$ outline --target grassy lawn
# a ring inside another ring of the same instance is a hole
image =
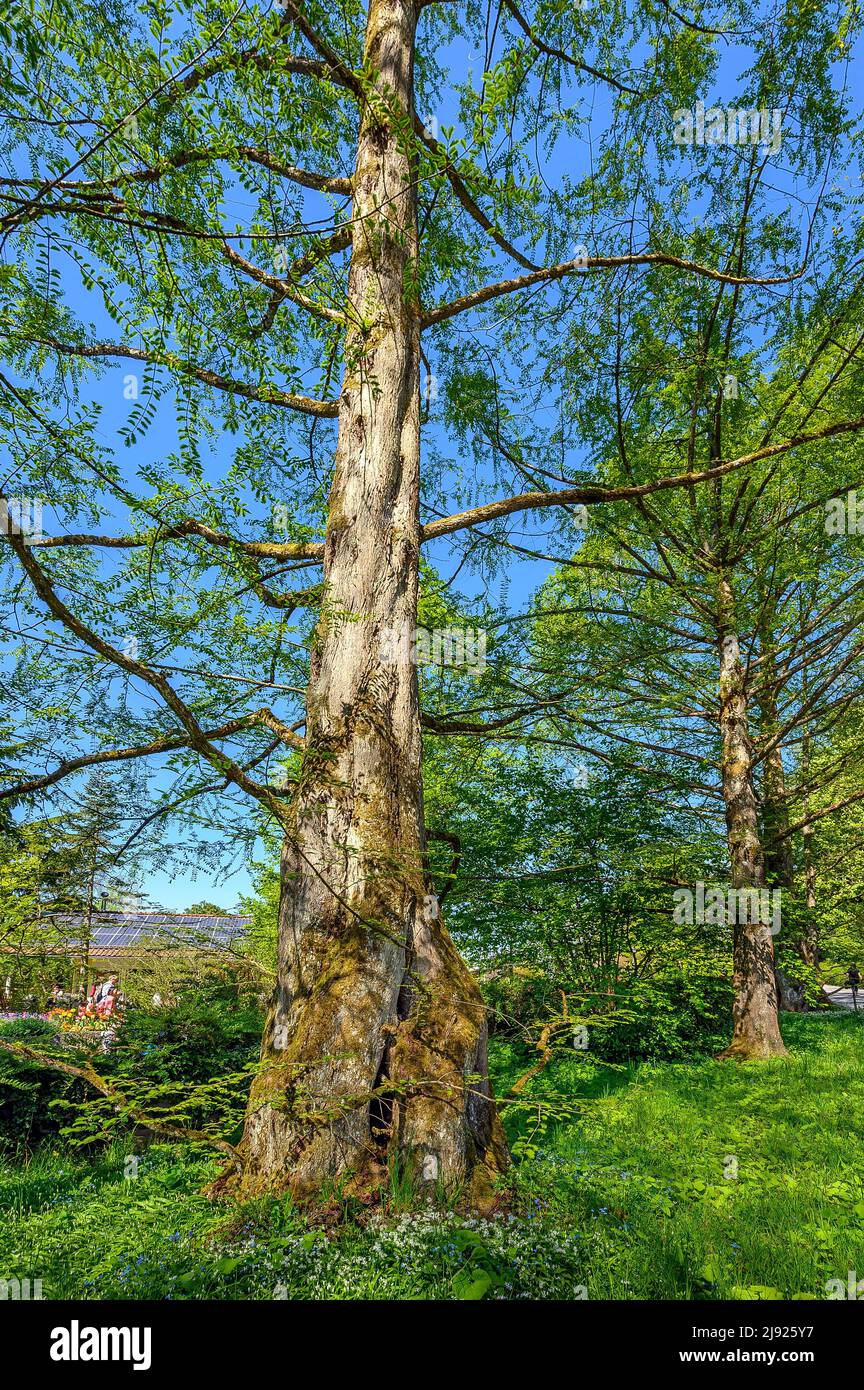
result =
[[[580,1124],[556,1127],[535,1162],[521,1169],[521,1187],[531,1188],[544,1206],[585,1230],[601,1229],[608,1259],[592,1261],[588,1290],[594,1298],[826,1297],[825,1281],[857,1269],[864,1278],[864,1019],[838,1013],[825,1016],[784,1016],[784,1034],[792,1055],[789,1060],[741,1065],[705,1060],[689,1064],[640,1065],[621,1074],[595,1071],[588,1089],[596,1097]],[[562,1088],[562,1063],[556,1074],[543,1080]],[[574,1060],[568,1067],[576,1085],[581,1065]]]
[[[584,1103],[580,1116],[538,1128],[529,1111],[522,1112],[510,1133],[522,1151],[506,1213],[484,1222],[446,1211],[410,1210],[396,1190],[385,1214],[358,1222],[357,1208],[334,1193],[333,1222],[325,1231],[310,1226],[286,1202],[266,1201],[239,1209],[210,1203],[199,1190],[215,1169],[211,1161],[159,1145],[142,1154],[135,1178],[121,1149],[86,1159],[42,1152],[26,1164],[0,1163],[0,1276],[42,1278],[43,1297],[395,1298],[578,1297],[581,1285],[589,1298],[826,1297],[826,1281],[864,1268],[864,1022],[853,1015],[784,1018],[784,1030],[792,1055],[788,1061],[744,1065],[711,1061],[602,1068],[576,1055],[558,1058],[531,1085],[534,1099],[563,1094]],[[494,1059],[500,1091],[526,1068],[525,1059],[499,1044]]]

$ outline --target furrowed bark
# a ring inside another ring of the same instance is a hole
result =
[[[415,164],[411,141],[414,36],[419,7],[414,0],[371,0],[367,21],[365,71],[377,73],[375,93],[362,104],[355,175],[349,296],[353,311],[346,338],[346,371],[340,400],[338,442],[326,535],[322,610],[313,651],[307,706],[307,738],[299,787],[283,846],[277,987],[266,1024],[260,1072],[252,1089],[244,1136],[245,1188],[286,1187],[304,1199],[337,1181],[365,1191],[379,1183],[389,1165],[421,1185],[440,1183],[482,1204],[508,1158],[486,1073],[486,1018],[479,990],[453,946],[425,880],[419,699],[409,637],[416,627],[419,562],[420,347]]]
[[[765,865],[758,824],[758,809],[753,780],[753,758],[748,726],[747,692],[737,627],[733,589],[727,574],[721,574],[718,583],[718,641],[720,668],[720,729],[722,749],[722,783],[725,806],[732,888],[760,890],[765,887]],[[760,1058],[786,1054],[779,1027],[777,994],[774,971],[774,952],[770,921],[748,921],[739,906],[733,931],[733,1037],[725,1056]]]

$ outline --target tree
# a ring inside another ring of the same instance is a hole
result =
[[[126,810],[123,792],[104,772],[89,776],[74,804],[52,818],[11,821],[8,836],[0,832],[0,844],[8,847],[0,863],[0,943],[7,957],[6,967],[12,981],[20,988],[21,972],[33,975],[32,962],[41,960],[37,993],[45,994],[70,956],[75,960],[73,986],[83,997],[86,993],[94,926],[98,912],[124,903],[139,866],[139,853],[130,851],[119,860],[117,852],[125,838]]]
[[[677,769],[677,788],[710,819],[723,809],[731,887],[737,895],[793,890],[793,844],[804,826],[794,806],[818,785],[806,769],[789,782],[800,740],[818,738],[861,697],[861,610],[858,536],[827,532],[826,515],[852,504],[846,495],[855,473],[854,449],[833,423],[861,413],[859,287],[837,268],[827,271],[810,311],[790,315],[786,306],[754,307],[752,290],[705,286],[686,307],[640,286],[593,328],[597,340],[613,342],[614,372],[607,383],[585,382],[577,399],[586,416],[593,401],[597,441],[615,450],[615,468],[624,479],[666,466],[655,441],[691,454],[701,446],[716,460],[731,452],[750,458],[739,474],[687,495],[675,491],[640,500],[624,518],[593,510],[585,541],[537,603],[537,675],[558,690],[580,653],[580,689],[550,715],[557,730],[588,727],[595,744],[630,747],[637,762],[665,751]],[[730,1053],[748,1057],[783,1053],[776,1005],[786,977],[774,969],[774,910],[753,917],[751,895],[733,915],[736,993]],[[769,444],[778,425],[800,437],[817,416],[824,433],[798,452],[794,476],[778,466]],[[813,953],[788,901],[784,941],[793,940],[806,963]],[[823,791],[840,776],[845,764],[822,768],[818,784]],[[743,222],[733,233],[743,250],[750,233]]]
[[[3,377],[11,449],[28,479],[50,475],[55,514],[108,516],[109,534],[73,528],[34,542],[8,535],[31,607],[89,675],[109,667],[136,695],[125,721],[140,737],[122,748],[109,739],[17,784],[17,794],[41,792],[95,763],[177,754],[203,791],[236,789],[256,799],[283,830],[279,971],[243,1139],[246,1187],[287,1183],[302,1197],[347,1174],[366,1187],[393,1163],[418,1182],[461,1186],[471,1200],[484,1200],[508,1159],[487,1076],[485,1012],[478,988],[454,947],[426,877],[416,639],[421,544],[468,532],[469,545],[504,542],[503,518],[555,508],[628,505],[672,488],[689,494],[753,463],[752,456],[694,456],[666,473],[608,481],[601,465],[569,468],[552,490],[542,469],[525,493],[524,437],[492,452],[485,496],[507,483],[504,495],[440,516],[436,503],[464,493],[435,451],[421,488],[421,375],[427,410],[435,393],[426,346],[443,364],[454,435],[485,451],[499,396],[486,347],[461,331],[493,331],[519,382],[514,305],[529,357],[541,322],[565,326],[584,292],[591,312],[643,273],[658,293],[691,295],[702,282],[791,294],[825,228],[818,191],[806,230],[770,232],[748,252],[704,243],[705,259],[691,259],[659,214],[679,103],[688,104],[714,70],[714,35],[662,6],[603,11],[604,24],[541,3],[532,21],[510,0],[499,15],[483,81],[452,92],[466,136],[428,130],[419,113],[429,102],[447,110],[439,50],[462,32],[484,35],[480,7],[379,0],[340,12],[287,0],[265,18],[217,2],[175,18],[149,0],[140,30],[108,2],[38,10],[42,41],[25,34],[16,97],[22,126],[4,187],[3,235],[19,249],[21,271],[8,268],[6,316],[19,383]],[[832,20],[782,14],[756,45],[747,105],[778,101],[802,120],[817,108],[821,126],[798,162],[830,169],[842,116],[828,63],[845,52],[847,15],[839,8]],[[162,393],[174,383],[178,447],[164,459],[140,458],[132,487],[97,437],[86,400],[65,420],[65,387],[110,358],[143,365],[144,394],[124,431],[132,447],[160,415]],[[603,93],[599,165],[547,187],[531,168],[536,141],[571,156],[584,88]],[[305,714],[293,721],[242,698],[237,688],[283,690],[303,655],[285,652],[287,618],[300,608],[315,616],[300,633],[311,637]],[[69,256],[85,290],[101,294],[100,325],[88,323],[57,285],[52,257]],[[202,445],[217,431],[219,401],[234,455],[215,482]],[[278,506],[278,540],[248,534],[249,499]],[[102,25],[123,23],[122,60],[100,58]],[[50,359],[61,373],[47,409],[31,378]],[[321,565],[320,580],[284,589],[282,575]],[[255,205],[238,227],[229,210],[239,188]],[[289,759],[287,785],[265,772],[276,750]],[[821,432],[764,446],[778,459]],[[734,702],[738,660],[730,646],[724,686]],[[110,582],[97,556],[129,558]],[[117,642],[120,621],[135,642]]]

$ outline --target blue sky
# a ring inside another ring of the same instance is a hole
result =
[[[134,404],[129,398],[129,379],[142,376],[132,361],[109,360],[101,374],[89,373],[82,387],[82,398],[97,401],[102,410],[98,434],[125,464],[124,473],[131,481],[142,462],[165,455],[176,447],[177,439],[170,394],[163,399],[151,429],[132,449],[124,449],[119,436]],[[196,871],[179,863],[152,872],[143,885],[151,900],[167,908],[182,908],[203,897],[226,907],[234,906],[239,894],[250,890],[248,870],[233,865],[222,880],[208,868]],[[508,607],[517,612],[523,609],[537,586],[550,573],[550,564],[520,557],[510,552],[507,561]],[[511,536],[515,543],[546,550],[557,529],[554,514],[546,512],[514,518]],[[729,104],[734,98],[740,73],[746,66],[748,54],[731,48],[727,51],[712,92],[703,95],[707,106],[713,100]],[[108,329],[109,322],[103,311],[100,323],[93,296],[86,293],[73,272],[64,271],[64,289],[70,305],[85,321],[96,320],[98,332]],[[478,49],[461,37],[446,49],[442,61],[451,61],[456,73],[472,73],[477,87],[482,67]],[[462,553],[445,540],[426,548],[424,553],[445,579],[451,577]],[[215,447],[205,469],[205,481],[221,478],[236,441],[228,440]],[[483,597],[480,580],[465,569],[459,575],[458,588],[468,599]],[[604,125],[608,95],[603,88],[591,94],[592,118]],[[436,112],[420,112],[427,121],[433,114],[441,125],[457,124],[456,107],[444,107]],[[439,423],[429,429],[429,443],[445,450],[448,438]],[[547,166],[550,179],[562,174],[563,156],[556,153]],[[686,180],[689,161],[699,156],[695,151],[681,150],[681,175]],[[149,774],[158,789],[169,784],[157,763]],[[782,158],[778,163],[776,182],[778,202],[784,201]],[[569,467],[578,467],[581,461],[577,444],[568,459]],[[266,514],[259,501],[250,498],[253,516]],[[56,521],[46,509],[46,530],[55,530]],[[492,585],[492,598],[499,599],[501,576]],[[121,530],[125,517],[115,512],[114,522]],[[113,635],[118,646],[126,634],[119,632]],[[110,520],[102,529],[111,530]]]

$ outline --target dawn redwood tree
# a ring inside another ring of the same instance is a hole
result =
[[[595,513],[612,544],[563,561],[602,585],[608,572],[627,574],[638,611],[641,592],[665,585],[681,594],[677,612],[663,613],[653,642],[646,610],[640,615],[666,681],[669,636],[680,648],[673,658],[689,664],[707,642],[716,700],[705,690],[694,700],[690,664],[679,665],[673,704],[653,700],[655,748],[675,741],[663,720],[707,718],[718,744],[703,765],[718,770],[732,887],[747,890],[791,882],[791,839],[803,826],[790,823],[782,755],[832,706],[855,697],[859,624],[854,577],[820,564],[822,508],[856,482],[853,436],[861,427],[858,231],[827,226],[816,198],[810,231],[821,244],[819,274],[789,298],[753,299],[745,285],[702,281],[690,294],[674,281],[658,293],[651,277],[610,288],[565,319],[555,315],[543,341],[551,371],[563,361],[574,382],[558,440],[578,431],[609,482],[669,471],[677,458],[716,464],[731,454],[749,457],[740,477],[717,479],[703,491],[641,498],[624,514]],[[667,244],[676,237],[685,257],[725,264],[740,275],[758,246],[789,244],[794,219],[770,209],[770,161],[753,151],[744,159],[723,150],[693,169],[683,193],[659,181],[655,188],[654,231]],[[735,927],[735,998],[730,1056],[767,1056],[785,1051],[777,1020],[778,985],[769,923],[738,921]],[[616,578],[595,607],[590,594],[580,611],[604,624],[588,638],[597,651],[602,690],[640,690],[637,703],[615,712],[622,728],[650,705],[658,668],[650,659],[640,682],[633,629]],[[844,131],[843,115],[824,87],[822,116],[783,158],[803,176],[807,164],[830,166]],[[757,63],[759,98],[779,100],[805,83],[803,49]],[[791,641],[784,611],[797,570],[819,571],[819,595],[800,645]],[[531,473],[530,432],[501,427],[496,418],[487,432]],[[814,452],[796,456],[790,479],[784,443],[778,459],[770,445],[779,433],[795,435]],[[603,644],[610,616],[632,671],[623,675]],[[815,676],[816,700],[799,700],[797,683]],[[782,670],[774,669],[772,619],[778,623]],[[575,698],[572,723],[582,725],[585,705]],[[777,717],[777,689],[794,708]],[[597,722],[607,723],[608,707],[600,698]],[[560,694],[553,719],[564,725]]]
[[[744,259],[684,256],[676,232],[658,220],[653,170],[673,156],[674,109],[691,104],[714,75],[722,32],[661,5],[599,5],[596,13],[541,3],[530,17],[509,0],[492,16],[474,4],[379,0],[335,6],[284,0],[273,10],[209,0],[174,13],[160,0],[140,6],[140,22],[111,0],[40,6],[11,22],[11,120],[0,223],[11,373],[2,377],[17,495],[47,497],[61,527],[45,537],[11,528],[15,613],[24,645],[37,614],[66,671],[132,688],[118,723],[137,737],[119,747],[110,727],[74,723],[73,750],[5,793],[36,796],[95,763],[169,755],[215,771],[214,788],[248,793],[280,824],[283,838],[278,975],[242,1141],[245,1188],[288,1185],[302,1197],[343,1176],[372,1187],[390,1162],[418,1183],[443,1183],[483,1202],[508,1159],[486,1072],[486,1020],[479,990],[454,948],[426,876],[418,680],[410,639],[416,627],[421,544],[470,531],[470,545],[502,542],[504,517],[581,505],[626,504],[665,488],[700,489],[753,460],[704,454],[666,472],[606,484],[600,468],[567,463],[554,490],[515,453],[488,447],[488,368],[519,407],[539,316],[578,297],[621,291],[638,274],[687,295],[703,280],[787,292],[809,267],[810,238],[773,235]],[[799,77],[783,104],[823,102],[823,126],[837,125],[827,63],[845,50],[844,10],[815,22],[786,11],[764,26],[757,6],[740,23],[756,59],[747,104],[760,105]],[[106,447],[86,365],[114,360],[143,365],[145,395],[124,427],[131,468]],[[308,681],[300,717],[253,704],[241,687],[295,693],[303,659],[284,626],[293,611],[308,612]],[[440,376],[452,444],[420,436]],[[478,491],[449,448],[487,460]],[[484,76],[465,72],[464,36],[479,46]],[[104,55],[104,28],[124,32],[123,50]],[[285,590],[281,576],[312,568],[312,583]],[[578,135],[590,101],[597,108],[589,141]],[[140,457],[158,425],[167,448]],[[108,522],[106,535],[78,520],[94,513]],[[177,408],[172,426],[160,401],[170,388]],[[264,539],[279,503],[281,537]],[[802,442],[787,438],[769,446],[778,455]]]
[[[792,899],[796,837],[802,834],[805,876],[814,820],[851,806],[860,769],[852,748],[813,767],[811,744],[832,746],[831,729],[860,706],[864,611],[861,604],[860,537],[846,529],[859,469],[856,436],[862,425],[860,281],[847,278],[844,264],[825,279],[810,312],[788,316],[778,308],[769,347],[761,343],[767,315],[744,290],[706,285],[687,308],[636,288],[594,330],[611,348],[616,367],[594,421],[599,446],[615,450],[621,478],[668,466],[662,452],[706,447],[716,460],[733,453],[752,459],[740,472],[703,490],[639,499],[623,516],[597,509],[581,545],[543,590],[536,604],[534,666],[547,688],[560,689],[578,651],[579,689],[550,707],[549,722],[558,735],[604,754],[620,749],[666,798],[683,798],[725,842],[729,883],[735,890],[783,889],[783,929],[775,942],[776,923],[739,912],[735,921],[732,1056],[761,1057],[784,1053],[777,1002],[792,1003],[784,971],[775,969],[775,946],[789,946],[810,964],[814,946]],[[801,438],[818,414],[825,433],[795,454],[794,471],[762,452],[779,427]]]

